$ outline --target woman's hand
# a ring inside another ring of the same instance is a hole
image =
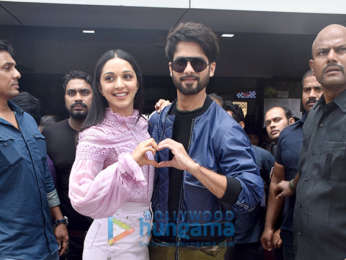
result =
[[[148,139],[138,144],[134,151],[133,150],[132,155],[134,159],[140,166],[147,165],[151,165],[155,167],[157,167],[157,163],[158,164],[155,160],[149,160],[146,153],[148,152],[152,152],[153,155],[155,155],[157,148],[157,144],[153,138]]]

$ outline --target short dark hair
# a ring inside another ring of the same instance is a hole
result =
[[[39,125],[41,117],[41,110],[40,103],[39,99],[38,99],[30,94],[30,93],[24,91],[22,92],[21,92],[16,96],[11,99],[11,100],[34,118],[37,124],[38,125]]]
[[[272,107],[268,109],[265,113],[265,114],[270,110],[274,108],[281,108],[284,112],[287,119],[288,121],[291,118],[293,118],[293,114],[291,110],[288,108],[284,106],[272,106]]]
[[[13,58],[14,56],[14,50],[12,46],[8,41],[4,40],[0,40],[0,51],[5,51],[9,53]]]
[[[173,61],[174,52],[175,54],[177,44],[182,41],[185,42],[193,42],[198,44],[202,49],[210,62],[215,61],[217,56],[219,52],[219,44],[217,35],[212,31],[212,29],[205,25],[200,23],[188,22],[184,23],[180,23],[176,26],[172,28],[169,32],[167,36],[165,50],[166,55],[169,61]]]
[[[304,82],[305,78],[309,77],[310,76],[314,76],[313,72],[311,71],[313,70],[309,70],[305,72],[303,76],[301,81],[302,87],[304,86]]]
[[[128,62],[132,67],[136,75],[138,83],[138,89],[134,99],[134,109],[137,109],[139,112],[139,116],[141,116],[143,112],[144,97],[143,86],[142,72],[138,64],[133,56],[127,52],[123,50],[119,49],[114,49],[106,52],[100,57],[96,64],[94,72],[92,88],[93,91],[92,104],[89,111],[87,116],[83,124],[82,130],[102,122],[104,120],[106,108],[109,106],[107,101],[100,92],[100,83],[101,73],[104,66],[106,62],[116,57],[124,60]]]
[[[70,80],[75,79],[80,79],[85,80],[91,87],[92,81],[91,76],[87,73],[83,71],[77,70],[72,70],[64,76],[63,88],[65,92],[66,91],[66,87]]]
[[[230,100],[229,102],[228,100],[224,102],[223,108],[227,111],[231,111],[232,113],[232,117],[234,118],[236,122],[240,123],[242,120],[245,124],[245,119],[244,114],[240,106],[236,104],[233,104]]]

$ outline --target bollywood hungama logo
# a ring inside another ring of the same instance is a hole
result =
[[[219,210],[214,212],[208,211],[185,211],[173,212],[173,216],[169,217],[169,212],[155,211],[154,216],[155,222],[153,225],[148,221],[143,218],[139,218],[140,224],[140,236],[150,236],[151,234],[157,237],[163,236],[176,237],[187,240],[193,240],[198,237],[207,237],[211,238],[216,237],[224,237],[228,238],[234,236],[234,225],[232,221],[234,218],[232,211],[224,211]]]

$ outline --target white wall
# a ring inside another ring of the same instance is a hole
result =
[[[90,5],[94,5],[115,6],[141,7],[150,7],[173,8],[189,8],[189,0],[21,0],[17,1],[11,0],[5,2],[16,2],[39,3],[62,4],[69,4]]]
[[[256,0],[21,0],[19,1],[7,0],[7,2],[22,2],[62,4],[98,5],[125,6],[149,7],[172,8],[189,8],[206,9],[229,10],[254,11],[286,12],[307,13],[336,14],[346,14],[346,0],[331,0],[327,1],[315,0],[291,0],[287,1],[269,0],[264,0],[260,1]]]
[[[253,0],[191,0],[191,8],[214,9],[234,10],[251,11],[260,11],[283,12],[312,13],[339,14],[346,14],[346,0],[331,0],[327,1],[317,0],[290,0],[286,1],[274,0],[260,0],[262,1]],[[346,16],[345,21],[346,23]]]

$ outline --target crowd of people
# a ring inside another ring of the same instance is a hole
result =
[[[142,72],[135,58],[127,50],[117,49],[108,50],[97,61],[92,78],[87,72],[75,70],[65,74],[63,86],[65,105],[70,117],[57,123],[53,115],[41,118],[39,100],[27,93],[19,91],[20,72],[16,68],[14,50],[7,41],[0,41],[0,259],[9,260],[35,259],[44,260],[99,260],[121,259],[160,260],[164,259],[267,260],[346,259],[346,203],[341,192],[346,190],[345,162],[346,156],[345,128],[343,124],[346,119],[346,28],[341,25],[328,25],[318,33],[313,43],[309,70],[301,77],[303,117],[297,120],[288,108],[279,105],[266,110],[263,119],[268,142],[262,147],[246,134],[246,120],[240,107],[214,93],[207,95],[209,79],[215,75],[219,44],[216,34],[207,26],[199,23],[185,22],[177,25],[168,32],[165,49],[170,76],[176,89],[177,99],[171,102],[159,100],[148,119],[143,113],[144,92]]]

